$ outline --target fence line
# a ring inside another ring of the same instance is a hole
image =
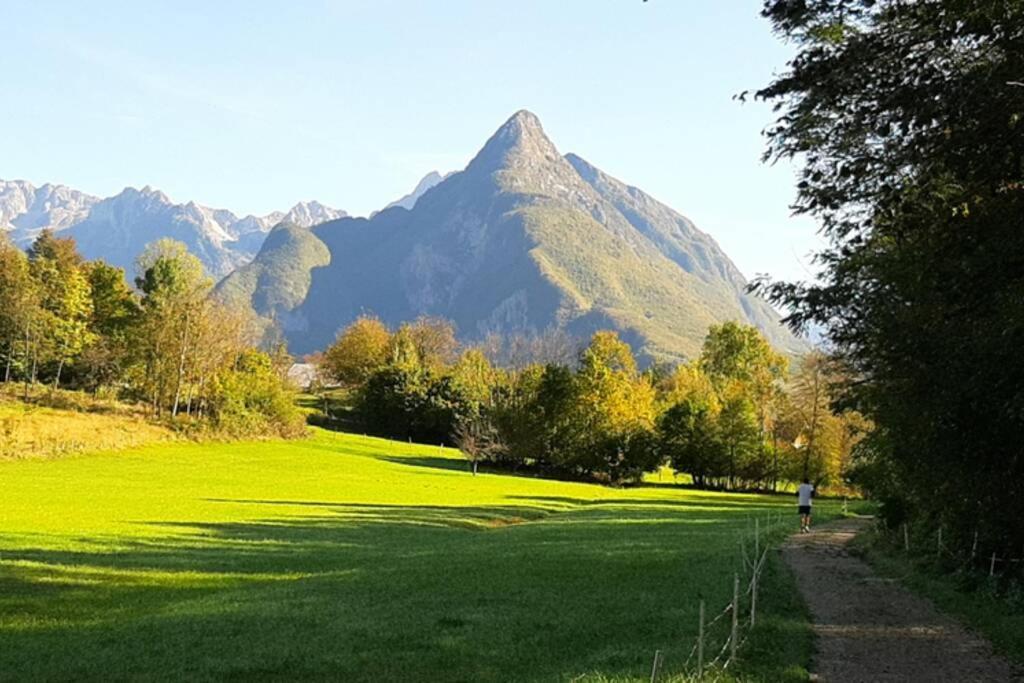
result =
[[[700,600],[698,614],[698,634],[680,670],[673,675],[695,680],[702,680],[704,676],[719,667],[724,671],[735,664],[740,649],[757,623],[757,598],[761,575],[766,565],[771,544],[771,535],[784,524],[784,516],[781,510],[776,514],[770,510],[763,525],[760,517],[755,517],[750,525],[753,531],[752,538],[741,532],[738,540],[741,569],[745,586],[741,590],[741,572],[734,572],[732,579],[733,597],[710,621],[706,621],[706,605],[704,600]],[[652,664],[650,681],[654,683],[662,673],[665,651],[656,650]],[[729,628],[722,643],[718,646],[714,628],[729,616]],[[708,649],[716,653],[713,659],[705,663],[705,654]],[[748,539],[753,547],[753,553],[748,553]]]
[[[949,557],[961,560],[961,565],[983,570],[987,567],[989,577],[994,577],[997,572],[997,564],[1006,566],[1005,572],[1012,564],[1024,563],[1024,557],[1014,557],[1010,556],[1000,557],[998,551],[994,551],[990,554],[979,555],[979,532],[975,530],[969,552],[959,553],[949,547],[944,538],[944,528],[940,525],[936,531],[935,555],[940,558]],[[903,539],[904,551],[909,554],[911,550],[911,539],[908,523],[903,523],[900,528]]]

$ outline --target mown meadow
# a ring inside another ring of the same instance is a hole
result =
[[[705,597],[710,610],[729,602],[732,572],[740,566],[738,538],[757,516],[792,508],[790,497],[711,493],[666,484],[619,488],[483,472],[474,477],[456,450],[319,431],[306,440],[218,444],[155,444],[132,450],[41,460],[0,461],[0,678],[9,680],[68,679],[286,679],[480,681],[647,680],[654,649],[664,650],[666,675],[682,665],[696,634],[698,600]],[[761,622],[741,652],[741,665],[732,673],[746,680],[802,680],[811,649],[810,631],[789,577],[776,561],[770,563],[762,589]],[[821,502],[819,516],[838,515],[839,503]]]

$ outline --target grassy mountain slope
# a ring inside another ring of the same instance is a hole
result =
[[[311,281],[311,273],[314,268],[329,265],[331,257],[328,248],[307,229],[290,223],[281,223],[272,230],[265,240],[257,257],[251,262],[237,269],[218,284],[216,295],[229,303],[248,305],[264,319],[277,321],[283,325],[287,324],[290,314],[306,297]]]

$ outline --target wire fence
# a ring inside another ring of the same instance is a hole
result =
[[[714,680],[736,666],[740,651],[757,624],[758,604],[762,576],[772,544],[780,535],[776,533],[788,525],[782,510],[770,512],[766,517],[754,518],[738,539],[739,568],[732,575],[732,597],[726,605],[709,610],[705,600],[699,600],[696,640],[685,645],[689,650],[682,666],[672,671],[662,670],[666,652],[658,649],[654,654],[650,678],[651,683],[669,678],[674,681],[699,681]]]
[[[944,537],[944,528],[940,525],[934,532],[934,546],[930,539],[912,536],[909,523],[903,523],[897,532],[901,537],[903,548],[906,553],[931,554],[942,560],[951,560],[963,569],[986,572],[990,578],[995,578],[1014,569],[1024,569],[1024,556],[1014,557],[1012,552],[995,550],[979,550],[979,532],[975,531],[969,548],[962,546],[958,548],[950,545]],[[932,533],[928,532],[926,536],[930,537]]]

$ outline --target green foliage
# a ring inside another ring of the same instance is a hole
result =
[[[613,332],[599,331],[579,354],[575,368],[560,364],[530,365],[510,371],[493,367],[481,349],[467,348],[454,363],[442,360],[455,354],[424,351],[423,331],[444,342],[433,348],[449,348],[454,342],[451,326],[437,320],[404,325],[388,337],[386,357],[382,364],[380,350],[388,331],[380,323],[361,321],[344,331],[331,351],[335,367],[360,367],[370,374],[356,387],[354,408],[364,429],[377,434],[436,443],[471,443],[475,462],[484,460],[512,468],[525,467],[558,476],[594,479],[615,483],[635,481],[669,460],[680,471],[692,475],[697,485],[754,489],[777,485],[780,479],[798,477],[797,453],[778,440],[791,427],[791,440],[808,431],[780,411],[787,406],[782,379],[787,364],[753,328],[731,325],[711,328],[705,347],[708,351],[702,362],[640,373],[630,347]],[[812,460],[819,484],[836,485],[845,471],[854,440],[845,433],[846,423],[824,410],[812,430],[817,439]],[[375,344],[362,344],[363,332],[373,327]],[[477,448],[478,442],[493,442],[494,446]]]
[[[1020,134],[1024,111],[1024,5],[1018,2],[966,3],[949,0],[914,2],[856,0],[809,2],[779,0],[766,3],[765,14],[798,51],[788,69],[758,94],[778,105],[779,119],[769,130],[768,157],[800,157],[806,161],[798,187],[797,210],[817,218],[830,245],[817,258],[822,267],[817,282],[763,285],[773,300],[793,311],[791,325],[825,325],[830,345],[848,370],[839,399],[876,424],[878,437],[864,442],[863,457],[883,464],[872,468],[893,483],[882,490],[921,526],[944,526],[948,538],[964,545],[979,533],[979,552],[1006,553],[1024,546],[1024,458],[1020,436],[1024,428],[1024,367],[1020,352],[1024,329],[1024,282],[1019,271],[1024,255],[1020,217],[1024,214],[1024,135]]]
[[[737,381],[751,386],[758,390],[784,376],[788,364],[785,357],[775,352],[761,333],[755,327],[730,321],[720,325],[711,326],[704,342],[700,358],[701,369],[716,382]]]
[[[289,389],[273,365],[272,358],[264,352],[249,350],[240,355],[232,368],[215,376],[208,408],[217,426],[225,433],[238,437],[249,437],[271,435],[291,438],[305,434],[305,420],[296,405],[294,392]]]
[[[133,292],[126,282],[124,270],[109,265],[102,261],[94,261],[86,264],[85,272],[89,285],[92,304],[92,316],[91,327],[96,334],[113,337],[124,337],[132,326],[136,323],[139,312],[139,304]]]
[[[384,365],[388,357],[388,350],[391,343],[391,333],[377,317],[361,316],[339,333],[337,339],[324,353],[321,366],[328,376],[343,385],[353,387],[365,383],[370,376]]]
[[[4,381],[9,381],[18,373],[27,374],[27,369],[31,363],[31,341],[39,315],[36,285],[31,276],[27,256],[8,241],[5,233],[0,233],[0,341],[3,345],[4,359]]]
[[[703,487],[708,486],[728,468],[728,454],[719,433],[716,416],[710,407],[693,400],[682,400],[669,407],[660,417],[658,423],[658,448],[676,471],[690,473],[696,486]]]
[[[54,394],[62,383],[100,393],[114,392],[149,404],[153,416],[185,414],[190,426],[208,427],[207,416],[227,434],[254,436],[266,434],[298,435],[301,422],[282,381],[291,359],[285,355],[265,356],[269,368],[252,355],[247,319],[209,298],[211,282],[205,277],[201,263],[183,245],[167,239],[151,244],[138,260],[137,293],[126,284],[123,272],[100,261],[84,263],[71,239],[59,239],[44,230],[27,255],[0,239],[0,346],[3,382],[24,381],[23,399],[28,401],[37,380],[51,380]]]

